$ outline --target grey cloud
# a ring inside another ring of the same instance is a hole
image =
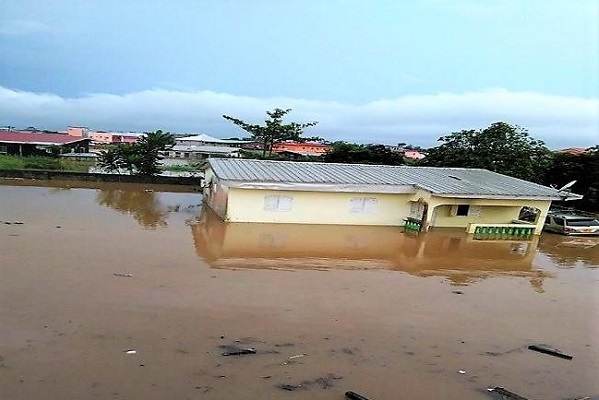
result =
[[[226,113],[257,124],[265,119],[265,111],[276,107],[293,109],[290,119],[297,121],[319,121],[318,125],[308,131],[307,135],[318,135],[330,140],[345,140],[359,142],[381,142],[386,143],[407,142],[423,146],[434,146],[438,137],[458,130],[483,128],[496,121],[505,121],[528,129],[532,136],[545,141],[549,147],[588,146],[597,145],[599,128],[599,99],[549,95],[532,92],[515,92],[499,89],[461,93],[443,93],[427,95],[413,95],[361,104],[319,101],[284,97],[258,98],[205,91],[182,91],[158,89],[146,90],[123,95],[105,94],[90,94],[74,98],[66,98],[51,94],[20,91],[0,87],[0,124],[20,127],[35,126],[39,128],[62,129],[69,125],[84,125],[95,129],[144,131],[162,129],[180,133],[195,133],[202,132],[217,136],[240,136],[245,134],[220,116]]]

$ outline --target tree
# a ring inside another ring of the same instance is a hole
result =
[[[399,153],[394,152],[383,145],[376,145],[374,144],[364,145],[342,142],[334,142],[332,150],[325,154],[324,158],[324,162],[347,163],[380,164],[385,165],[403,165],[404,161],[403,156]]]
[[[160,172],[159,161],[164,158],[160,153],[171,147],[175,144],[174,136],[168,132],[164,133],[160,130],[147,133],[145,136],[141,137],[137,143],[133,145],[137,157],[133,164],[136,168],[138,174],[143,175],[150,176],[158,174]]]
[[[264,125],[250,124],[244,121],[224,114],[223,118],[232,122],[247,132],[251,135],[251,139],[261,144],[263,149],[263,157],[267,152],[271,153],[274,144],[289,140],[301,142],[310,141],[319,141],[323,138],[317,137],[302,138],[303,129],[316,125],[316,121],[305,123],[292,122],[287,124],[283,124],[283,117],[292,111],[291,109],[284,110],[276,107],[273,111],[267,111],[268,118],[265,121]]]
[[[112,172],[127,169],[131,173],[136,173],[140,175],[151,176],[160,173],[159,162],[163,158],[161,153],[171,147],[175,143],[174,136],[167,132],[165,133],[158,129],[157,131],[148,133],[144,136],[140,138],[138,142],[132,145],[121,145],[103,152],[99,161],[99,165],[106,170]]]
[[[575,180],[576,182],[571,188],[572,192],[584,195],[582,200],[576,201],[575,207],[590,211],[599,211],[599,145],[587,149],[586,153],[578,154],[571,154],[566,152],[560,153],[555,153],[553,162],[546,172],[545,177],[544,184],[553,186],[559,188],[570,182]],[[569,201],[567,206],[572,206]]]
[[[428,150],[426,158],[422,160],[422,165],[445,167],[455,167],[482,168],[518,178],[536,182],[542,182],[545,171],[552,163],[552,154],[542,141],[531,138],[525,129],[503,122],[497,122],[482,130],[463,130],[437,139],[443,144]]]
[[[98,160],[98,165],[103,169],[111,173],[115,172],[119,173],[121,169],[125,167],[125,164],[122,153],[119,146],[102,151]]]

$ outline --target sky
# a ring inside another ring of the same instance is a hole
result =
[[[359,143],[409,143],[425,147],[436,146],[438,137],[465,129],[481,129],[501,120],[522,127],[552,148],[599,145],[599,2],[595,0],[198,0],[2,0],[0,10],[0,126],[63,130],[71,124],[98,130],[143,131],[161,129],[175,133],[204,133],[223,138],[244,136],[244,132],[221,117],[224,113],[252,123],[263,122],[266,110],[292,108],[287,121],[319,121],[304,134]]]

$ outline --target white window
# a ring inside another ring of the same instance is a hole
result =
[[[288,196],[273,195],[271,196],[264,196],[264,210],[266,211],[287,212],[291,211],[292,206],[293,198]]]
[[[375,211],[378,201],[378,199],[374,198],[363,197],[354,198],[350,199],[350,212],[355,213],[370,213]]]

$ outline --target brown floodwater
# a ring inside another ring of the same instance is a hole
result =
[[[173,187],[16,181],[0,182],[0,399],[54,400],[81,399],[341,399],[348,389],[373,399],[490,399],[487,387],[502,386],[529,399],[560,400],[599,396],[599,238],[572,238],[549,234],[524,242],[474,240],[459,230],[439,230],[422,235],[402,233],[400,228],[245,224],[224,224],[201,207],[201,195]],[[531,344],[547,344],[573,356],[570,361],[526,349]],[[256,348],[256,355],[222,356],[233,348]]]

